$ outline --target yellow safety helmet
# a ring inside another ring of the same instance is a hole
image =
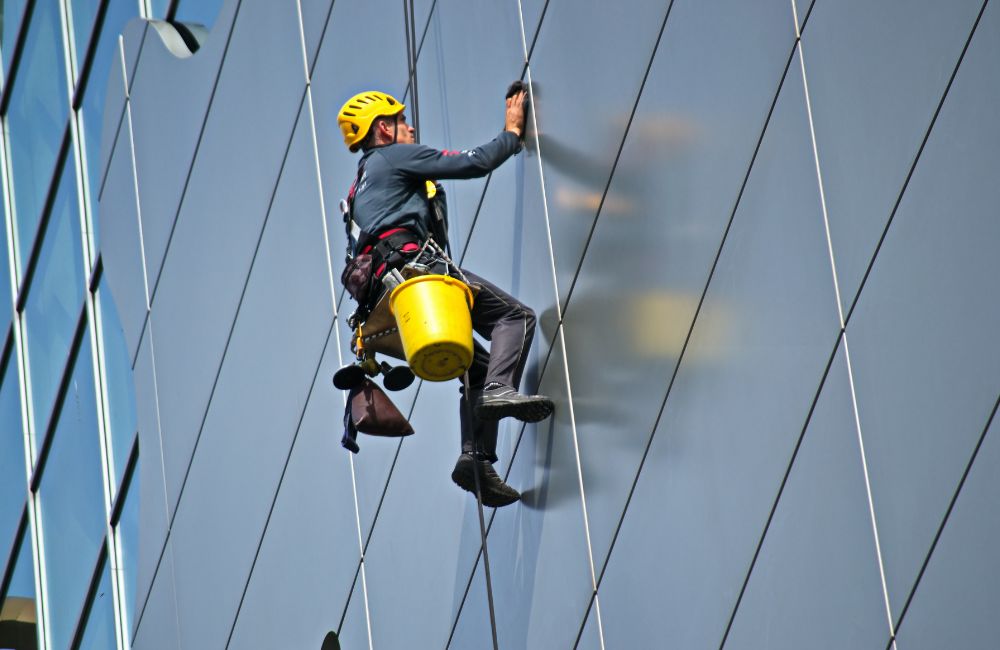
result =
[[[376,91],[370,91],[357,94],[348,100],[341,108],[338,114],[338,124],[343,134],[345,143],[351,152],[355,152],[368,134],[372,123],[378,117],[395,115],[405,110],[405,105],[400,102],[390,95]]]

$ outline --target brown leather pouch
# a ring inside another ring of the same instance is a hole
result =
[[[363,305],[368,297],[372,281],[372,256],[366,253],[358,255],[348,261],[341,275],[341,281],[351,296],[356,300],[359,305]]]
[[[385,393],[369,379],[365,379],[364,383],[352,395],[350,406],[353,423],[358,431],[372,435],[394,437],[408,436],[414,433],[411,425]]]

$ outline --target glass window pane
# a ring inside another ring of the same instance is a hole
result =
[[[0,36],[1,40],[0,47],[2,54],[4,77],[6,77],[18,33],[21,26],[26,0],[12,0],[3,3],[2,14],[2,29],[0,29]]]
[[[92,356],[89,336],[84,334],[70,385],[64,400],[49,455],[44,467],[39,494],[43,531],[46,574],[47,601],[50,614],[52,647],[63,648],[68,646],[88,588],[105,529],[105,514]]]
[[[31,402],[37,451],[47,427],[59,381],[62,376],[83,301],[84,279],[74,164],[68,159],[55,201],[24,311],[27,355],[32,398]]]
[[[108,650],[116,648],[112,586],[110,567],[108,563],[104,562],[101,581],[94,596],[82,639],[77,650]]]
[[[78,75],[83,64],[100,0],[73,0],[69,3],[72,16],[72,25],[74,33],[76,63]]]
[[[124,334],[114,302],[102,279],[97,295],[100,317],[100,337],[102,342],[105,382],[106,387],[111,434],[113,467],[111,473],[114,479],[115,490],[120,483],[136,432],[136,410],[133,379],[131,365]]]
[[[68,92],[66,84],[58,0],[36,1],[7,114],[7,124],[15,220],[19,250],[19,277],[21,277],[35,236],[46,194],[49,187],[68,116]]]
[[[81,107],[84,129],[83,142],[86,163],[91,206],[91,229],[95,246],[98,241],[98,221],[96,213],[101,176],[100,163],[100,149],[102,133],[104,105],[108,80],[114,58],[118,53],[118,37],[127,22],[138,14],[138,3],[134,0],[110,0],[102,26],[97,47],[92,64],[90,77],[84,95]]]
[[[30,537],[25,534],[21,543],[10,585],[0,604],[0,647],[31,650],[37,647],[37,633],[34,572]]]
[[[126,494],[119,521],[116,529],[121,556],[121,569],[123,573],[124,587],[124,601],[121,605],[124,611],[127,629],[131,631],[132,624],[134,620],[138,564],[139,522],[139,498],[138,485],[140,464],[137,463],[130,486],[134,486]]]
[[[169,3],[169,0],[150,0],[149,4],[151,13],[150,18],[162,20],[165,19]]]
[[[3,566],[9,555],[27,496],[27,481],[24,458],[24,440],[23,436],[17,366],[12,354],[6,368],[0,376],[0,576],[3,576]]]

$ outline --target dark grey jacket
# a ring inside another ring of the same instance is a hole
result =
[[[417,144],[394,144],[378,147],[365,152],[359,163],[360,174],[351,190],[353,198],[352,216],[358,227],[370,237],[392,227],[405,227],[423,238],[431,231],[433,218],[426,195],[426,180],[464,179],[484,176],[496,168],[520,149],[520,140],[514,133],[504,131],[491,141],[474,149],[459,151],[440,150]],[[365,243],[366,236],[361,236],[361,244]]]

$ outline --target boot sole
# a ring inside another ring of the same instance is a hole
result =
[[[518,420],[531,423],[543,420],[550,416],[554,409],[553,403],[546,399],[528,401],[524,400],[512,401],[505,401],[497,400],[477,405],[475,409],[475,415],[484,420],[499,420],[509,416]]]

